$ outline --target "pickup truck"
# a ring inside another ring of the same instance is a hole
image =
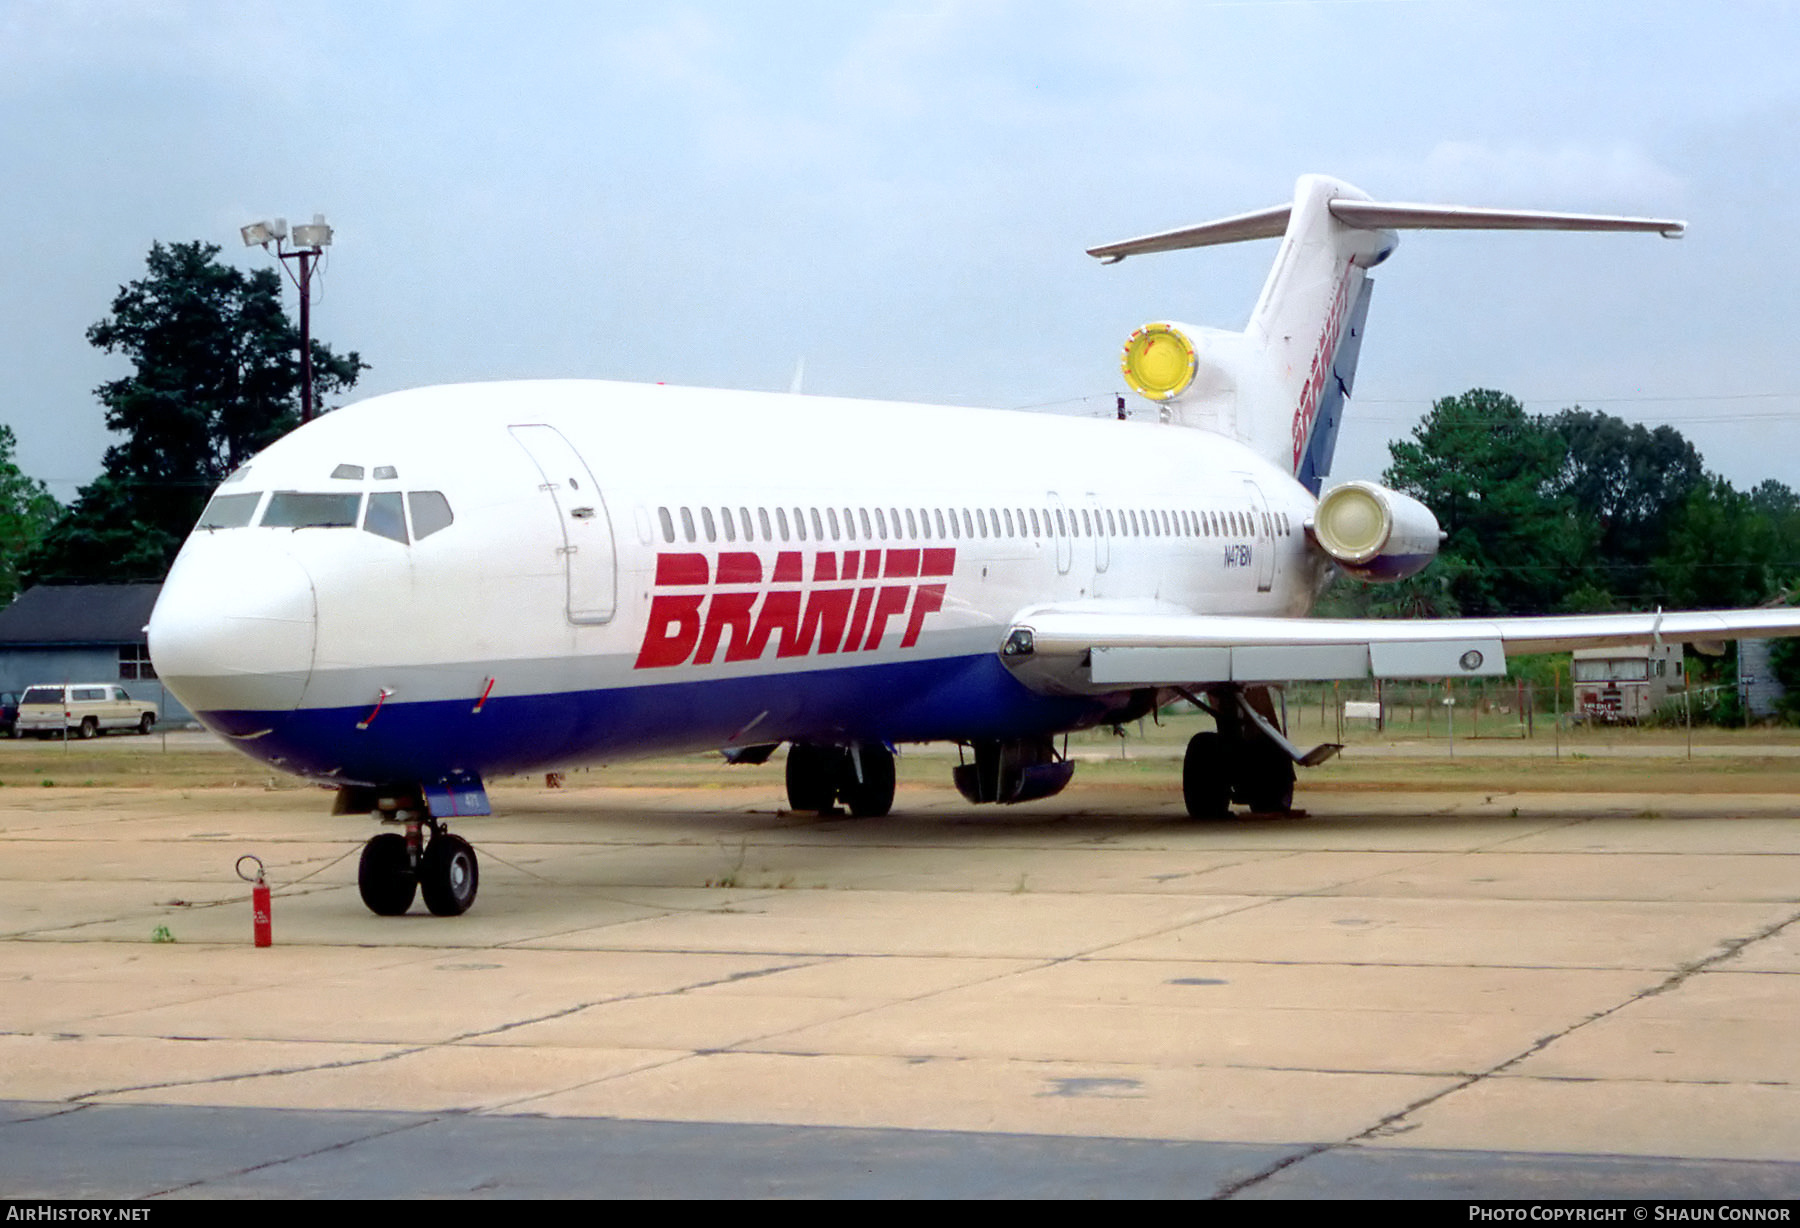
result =
[[[14,736],[33,734],[39,737],[74,735],[86,739],[108,730],[129,730],[148,735],[156,722],[156,704],[132,700],[122,687],[110,684],[47,685],[29,686],[21,696]]]

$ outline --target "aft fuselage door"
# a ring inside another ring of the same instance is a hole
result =
[[[510,426],[509,430],[534,461],[543,479],[540,489],[546,492],[557,516],[562,534],[567,581],[567,614],[571,623],[598,624],[610,621],[616,610],[616,563],[614,538],[606,505],[592,473],[572,444],[553,426],[534,424]]]
[[[1273,533],[1273,524],[1266,498],[1255,481],[1245,478],[1243,484],[1253,509],[1253,544],[1258,592],[1269,592],[1273,586],[1276,552]]]
[[[1086,497],[1087,508],[1093,519],[1094,535],[1095,569],[1097,573],[1103,573],[1108,569],[1110,562],[1110,538],[1104,521],[1105,511],[1097,494],[1089,492]]]
[[[1049,491],[1047,498],[1050,505],[1051,524],[1049,528],[1052,533],[1055,547],[1058,574],[1066,574],[1071,570],[1074,528],[1071,519],[1071,513],[1058,493]]]

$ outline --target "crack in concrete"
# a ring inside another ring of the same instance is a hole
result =
[[[1032,961],[1026,967],[994,972],[990,975],[921,993],[899,1001],[876,1003],[832,1017],[831,1022],[838,1023],[903,1004],[915,1004],[939,996],[997,982],[1013,976],[1027,975],[1063,965],[1089,960],[1110,949],[1294,899],[1330,898],[1329,894],[1346,885],[1373,880],[1394,872],[1391,868],[1360,876],[1353,876],[1334,884],[1286,894],[1249,898],[1243,904],[1199,918],[1187,918],[1051,959],[1021,957]],[[719,1052],[758,1053],[803,1056],[818,1056],[809,1051],[785,1050],[767,1043],[777,1038],[818,1026],[818,1021],[796,1027],[781,1028],[759,1036],[746,1038]],[[1426,866],[1483,851],[1516,840],[1530,838],[1590,821],[1585,815],[1566,822],[1552,821],[1530,831],[1517,833],[1475,848],[1445,852],[1424,862]],[[1439,1094],[1446,1095],[1493,1072],[1418,1072],[1402,1071],[1389,1073],[1427,1077],[1457,1077],[1463,1081]],[[1271,857],[1246,856],[1246,860],[1191,873],[1200,878],[1220,870],[1267,860],[1283,860],[1298,856],[1303,851],[1281,850]],[[1342,1144],[1322,1144],[1315,1150],[1289,1158],[1260,1177],[1253,1177],[1231,1188],[1240,1189],[1318,1151],[1354,1142],[1358,1135]],[[836,953],[829,958],[855,958],[855,952]],[[1325,1071],[1325,1073],[1365,1073],[1356,1071]],[[1164,893],[1143,893],[1166,899]],[[1306,962],[1302,961],[1254,961],[1259,962]],[[1412,1112],[1413,1105],[1401,1112]],[[1236,1064],[1222,1063],[1226,1068]],[[1430,1103],[1430,1097],[1419,1104]],[[1496,965],[1509,968],[1516,965]]]
[[[91,1106],[84,1104],[73,1104],[53,1102],[40,1102],[50,1106],[48,1111],[30,1116],[14,1118],[4,1123],[0,1123],[0,1129],[15,1125],[27,1124],[49,1120],[77,1113]]]
[[[1634,1004],[1680,987],[1687,980],[1738,954],[1752,944],[1772,937],[1800,920],[1798,911],[1749,935],[1724,941],[1711,955],[1678,966],[1661,982],[1631,995],[1612,1006],[1586,1015],[1557,1032],[1542,1037],[1513,1057],[1392,1112],[1359,1133],[1336,1142],[1318,1144],[1279,1161],[1250,1176],[1215,1191],[1213,1199],[1229,1199],[1244,1190],[1267,1181],[1289,1167],[1323,1153],[1338,1150],[1377,1137],[1403,1132],[1402,1122],[1416,1112],[1506,1072],[1564,1038]]]
[[[461,1033],[436,1041],[402,1047],[368,1057],[332,1061],[93,1090],[67,1098],[66,1104],[97,1103],[100,1098],[130,1093],[231,1083],[286,1075],[355,1068],[390,1062],[412,1055],[501,1034],[525,1026],[565,1017],[596,1006],[673,996],[809,966],[806,961],[758,969],[748,969],[669,990],[614,995],[572,1005],[534,1017],[512,1020],[492,1027]],[[275,1041],[271,1043],[323,1043]],[[181,1038],[151,1037],[164,1040]]]
[[[402,1123],[315,1149],[275,1158],[225,1173],[199,1178],[145,1194],[143,1198],[158,1198],[247,1176],[254,1173],[276,1167],[342,1151],[377,1139],[401,1134],[466,1114],[464,1109],[431,1114],[421,1120]]]

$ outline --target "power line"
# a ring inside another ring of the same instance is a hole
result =
[[[1553,396],[1516,397],[1521,401],[1555,401],[1573,404],[1590,403],[1683,402],[1800,398],[1800,391],[1772,391],[1765,392],[1717,394],[1587,396],[1583,397]],[[1441,398],[1410,397],[1406,398],[1352,398],[1352,404],[1372,405],[1387,404],[1408,404],[1423,400],[1434,401]]]
[[[1770,391],[1766,392],[1669,395],[1562,396],[1512,396],[1522,404],[1552,403],[1570,409],[1610,405],[1688,404],[1693,405],[1726,402],[1800,400],[1800,391]],[[1767,412],[1697,412],[1681,414],[1645,414],[1637,417],[1660,423],[1773,423],[1800,419],[1800,404],[1792,409],[1780,409]],[[1420,415],[1429,411],[1444,396],[1419,396],[1413,397],[1351,398],[1346,409],[1347,420],[1402,421],[1414,414],[1369,412],[1374,406],[1406,407]],[[1116,393],[1108,391],[1011,406],[1013,410],[1028,411],[1067,406],[1099,406],[1110,414]]]

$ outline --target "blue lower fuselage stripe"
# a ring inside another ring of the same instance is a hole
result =
[[[1363,565],[1341,565],[1342,569],[1359,579],[1371,582],[1392,582],[1408,578],[1419,573],[1435,559],[1435,553],[1423,554],[1380,556]]]
[[[288,772],[346,783],[432,782],[457,771],[497,775],[586,762],[782,741],[927,742],[1045,735],[1097,723],[1118,704],[1105,698],[1042,696],[1025,688],[989,653],[976,656],[574,692],[491,697],[476,712],[473,698],[409,703],[396,695],[361,729],[370,707],[263,711],[207,711],[199,714],[204,724],[237,740],[238,748]]]

